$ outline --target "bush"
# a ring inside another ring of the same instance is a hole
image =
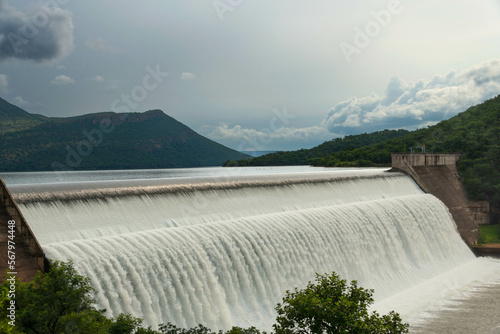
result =
[[[296,288],[293,292],[287,291],[282,303],[278,305],[276,309],[278,313],[277,323],[273,326],[277,334],[304,333],[375,333],[379,334],[407,333],[409,325],[403,323],[398,314],[394,312],[381,316],[374,312],[370,314],[367,309],[373,302],[373,290],[368,290],[357,286],[357,282],[353,280],[349,286],[345,280],[341,279],[335,272],[330,275],[317,275],[315,283],[310,282],[306,288],[301,290]]]

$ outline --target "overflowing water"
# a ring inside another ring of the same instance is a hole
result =
[[[49,258],[60,260],[73,260],[78,270],[89,278],[98,292],[99,307],[108,309],[108,316],[126,312],[142,317],[149,326],[169,322],[188,327],[202,323],[213,329],[225,329],[234,325],[270,328],[276,316],[274,308],[288,289],[305,286],[318,273],[336,272],[348,280],[356,279],[362,287],[375,289],[376,301],[386,300],[474,261],[475,257],[461,239],[446,207],[432,195],[424,194],[409,177],[398,173],[389,173],[379,170],[358,170],[353,171],[177,179],[130,180],[10,186],[20,208]]]

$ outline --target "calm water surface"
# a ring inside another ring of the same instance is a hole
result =
[[[305,173],[338,170],[356,170],[353,168],[328,168],[305,166],[277,166],[273,167],[214,167],[192,168],[164,169],[136,170],[111,170],[95,171],[33,172],[22,172],[0,173],[0,176],[7,185],[24,184],[58,183],[96,181],[119,180],[154,179],[177,178],[214,177],[220,176],[259,175],[297,173]]]

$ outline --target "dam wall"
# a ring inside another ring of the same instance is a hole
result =
[[[38,271],[44,272],[46,268],[46,262],[44,252],[22,214],[2,179],[0,178],[0,262],[0,281],[4,280],[7,272],[10,273],[10,277],[14,276],[24,281],[28,281],[34,278]]]
[[[348,281],[357,280],[361,286],[375,289],[374,298],[382,300],[413,287],[474,260],[474,255],[460,237],[447,207],[434,196],[425,193],[404,173],[386,173],[384,169],[331,170],[317,172],[179,179],[132,180],[28,185],[11,185],[9,189],[48,257],[62,261],[73,260],[77,271],[88,278],[98,293],[98,308],[107,310],[106,316],[114,317],[122,313],[129,313],[144,319],[145,326],[156,326],[160,323],[170,322],[181,327],[194,327],[201,323],[215,330],[255,326],[263,330],[270,330],[276,318],[275,308],[286,290],[304,286],[318,274],[335,272]]]
[[[457,226],[459,233],[469,246],[476,244],[478,239],[478,220],[474,219],[466,193],[457,170],[456,163],[460,157],[460,154],[415,154],[392,154],[392,169],[403,171],[410,175],[415,181],[424,191],[433,195],[440,199],[448,208]],[[480,220],[485,221],[484,216]]]

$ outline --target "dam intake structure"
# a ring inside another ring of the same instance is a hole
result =
[[[145,319],[145,324],[155,326],[169,321],[182,327],[191,327],[201,323],[213,329],[227,329],[234,325],[269,330],[276,316],[274,308],[288,289],[305,286],[318,273],[336,272],[345,279],[358,281],[361,286],[375,289],[375,300],[382,300],[463,265],[476,258],[462,240],[446,206],[434,196],[424,193],[413,180],[403,173],[388,173],[380,169],[344,171],[208,178],[113,181],[28,185],[14,185],[9,188],[49,259],[72,260],[80,273],[90,278],[92,286],[98,291],[99,306],[108,310],[109,317],[126,311]]]

